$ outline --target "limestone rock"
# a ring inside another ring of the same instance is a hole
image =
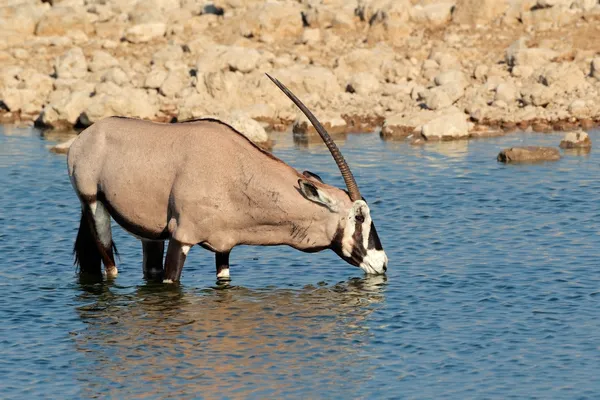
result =
[[[587,133],[581,130],[578,131],[568,132],[564,138],[560,143],[559,147],[564,149],[581,148],[589,148],[593,145]]]
[[[421,134],[427,141],[444,140],[453,140],[469,137],[469,125],[467,121],[467,116],[461,112],[455,112],[439,116],[422,126]]]
[[[160,93],[167,97],[179,97],[180,92],[186,87],[190,86],[190,79],[189,74],[187,68],[183,65],[178,68],[174,68],[169,71],[165,79],[160,87]]]
[[[104,51],[97,50],[92,53],[92,58],[88,65],[89,70],[93,72],[102,71],[114,67],[118,66],[119,64],[118,60],[108,53]]]
[[[446,1],[440,1],[440,2],[421,4],[414,5],[410,12],[411,20],[419,24],[423,24],[432,27],[442,26],[449,22],[452,14],[452,10],[454,7],[454,2]]]
[[[512,44],[507,48],[505,58],[510,67],[525,65],[529,66],[535,69],[545,65],[558,55],[558,53],[550,49],[540,48],[529,48],[527,47],[525,38],[521,38]]]
[[[57,59],[54,65],[56,76],[59,78],[84,78],[87,74],[88,67],[86,59],[81,48],[77,47],[74,47]]]
[[[263,37],[268,33],[279,40],[292,37],[297,38],[301,36],[303,27],[301,11],[300,7],[292,3],[282,4],[274,2],[266,2],[258,6],[252,7],[241,19],[238,26],[242,35],[246,37]]]
[[[48,104],[45,109],[42,116],[42,122],[47,125],[56,127],[70,124],[74,126],[82,112],[86,109],[91,100],[89,91],[78,91],[78,92],[74,92],[67,96],[59,98],[55,103]]]
[[[495,101],[503,101],[508,104],[513,103],[517,99],[518,93],[517,88],[513,84],[509,83],[502,83],[497,86],[496,90],[495,97],[494,96]]]
[[[523,102],[527,105],[531,105],[545,107],[555,99],[555,91],[551,89],[551,88],[539,83],[534,83],[534,84],[526,86],[521,89],[521,93]]]
[[[344,133],[346,132],[348,126],[346,121],[338,113],[326,112],[324,113],[320,113],[317,117],[328,133],[332,135]],[[292,130],[294,134],[309,135],[319,135],[304,114],[299,114],[298,118],[294,121]]]
[[[369,95],[376,92],[380,90],[381,86],[377,78],[373,74],[366,72],[360,72],[360,73],[353,75],[348,82],[346,90],[352,93],[356,93],[360,95]]]
[[[166,32],[166,24],[161,22],[151,22],[149,23],[144,23],[135,25],[127,29],[125,33],[125,39],[133,43],[141,43],[148,42],[154,39],[159,38],[164,36]]]
[[[263,144],[268,142],[269,138],[263,126],[258,122],[244,114],[239,112],[228,115],[224,118],[224,122],[226,122],[253,142],[257,144]]]
[[[497,158],[498,161],[506,163],[521,162],[556,161],[560,159],[560,153],[557,148],[549,147],[527,146],[525,147],[518,147],[508,148],[501,151]]]
[[[71,7],[52,7],[45,13],[43,15],[37,25],[35,33],[39,36],[64,36],[70,31],[78,30],[83,32],[87,35],[93,34],[94,28],[85,11],[79,8]]]
[[[600,80],[600,57],[597,57],[593,59],[591,63],[591,76],[596,78],[596,79]]]
[[[452,17],[453,22],[460,24],[477,25],[483,25],[491,23],[502,15],[509,8],[509,2],[506,0],[458,0],[456,3],[456,10],[453,12]]]

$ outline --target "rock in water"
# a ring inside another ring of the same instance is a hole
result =
[[[502,150],[497,157],[498,161],[506,163],[525,162],[555,161],[560,160],[560,153],[557,148],[549,147],[528,146],[524,147],[515,147]]]
[[[564,149],[585,148],[589,148],[593,145],[587,133],[580,130],[581,131],[568,132],[565,137],[560,143],[559,147]]]

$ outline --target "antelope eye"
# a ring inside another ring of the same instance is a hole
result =
[[[360,223],[363,223],[365,219],[363,215],[358,215],[356,216],[355,217],[356,221]]]

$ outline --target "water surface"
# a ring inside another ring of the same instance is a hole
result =
[[[558,145],[562,135],[518,134],[492,139],[445,143],[416,148],[402,143],[383,143],[377,135],[351,135],[339,142],[367,199],[390,262],[387,277],[368,277],[330,252],[307,254],[283,247],[240,247],[232,251],[232,287],[225,289],[215,286],[213,254],[193,247],[185,266],[181,286],[174,288],[144,282],[141,271],[141,247],[138,241],[115,226],[114,237],[121,254],[120,274],[114,283],[80,283],[72,265],[71,251],[79,220],[79,205],[67,179],[65,157],[48,152],[49,142],[35,130],[6,128],[0,134],[0,292],[0,391],[2,398],[389,398],[427,399],[432,398],[548,398],[559,399],[596,398],[600,392],[600,208],[600,158],[594,150],[588,156],[565,152],[560,162],[529,165],[501,165],[494,160],[500,149],[515,145]],[[344,184],[324,146],[294,144],[289,135],[278,135],[274,153],[300,170],[308,169],[340,187]],[[600,132],[590,133],[593,143],[600,144]]]

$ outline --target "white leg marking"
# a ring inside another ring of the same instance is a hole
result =
[[[187,245],[183,245],[181,251],[182,249],[183,254],[187,256],[188,253],[191,247],[192,246]]]
[[[164,282],[162,283],[171,284],[174,282],[170,279],[166,279],[162,281]]]
[[[107,247],[111,246],[112,240],[111,228],[110,219],[110,215],[106,209],[101,202],[95,202],[90,204],[93,214],[96,230],[99,239],[103,246]]]
[[[224,278],[229,278],[230,276],[229,268],[225,269],[223,269],[218,273],[217,274],[217,278],[221,279]]]
[[[118,274],[118,270],[116,266],[113,267],[113,268],[106,270],[106,274],[107,278],[115,278]]]

